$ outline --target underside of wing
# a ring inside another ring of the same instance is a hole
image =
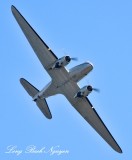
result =
[[[65,67],[61,67],[58,71],[58,69],[51,69],[51,67],[55,64],[58,59],[57,57],[52,51],[41,38],[30,25],[17,9],[13,6],[11,8],[13,14],[15,18],[22,30],[26,37],[33,49],[41,63],[50,76],[51,76],[52,80],[56,81],[56,83],[62,83],[60,82],[65,80],[65,79],[68,75],[68,73]],[[58,76],[61,75],[62,75],[62,77]],[[58,78],[58,77],[60,77],[59,81]]]
[[[33,49],[43,66],[49,73],[49,74],[53,74],[48,70],[48,67],[52,64],[58,59],[57,57],[46,44],[35,31],[26,20],[17,9],[13,6],[11,7],[12,11],[12,12],[14,16],[22,30],[26,37]]]
[[[76,93],[81,89],[79,87],[75,82],[71,81],[69,83],[65,84],[66,85],[62,87],[61,90],[62,93],[72,105],[81,115],[98,133],[113,149],[120,153],[122,153],[122,151],[121,149],[109,131],[97,113],[88,99],[89,98],[82,97],[84,98],[74,98]]]
[[[93,127],[106,142],[116,151],[120,153],[122,153],[122,150],[121,149],[115,140],[112,135],[107,128],[102,120],[99,116],[95,109],[94,109],[92,105],[88,99],[89,98],[77,98],[79,99],[77,103],[74,105],[75,109],[79,112],[86,121]]]

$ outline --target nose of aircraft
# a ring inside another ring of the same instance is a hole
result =
[[[81,72],[83,75],[87,75],[93,68],[93,66],[90,62],[86,62],[82,64],[80,68],[81,68]]]
[[[86,65],[91,68],[92,71],[93,68],[93,64],[90,62],[86,62]]]
[[[89,62],[86,62],[84,63],[85,67],[85,71],[90,72],[93,68],[93,64]]]

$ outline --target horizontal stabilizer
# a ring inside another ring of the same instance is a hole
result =
[[[51,119],[52,117],[52,116],[47,103],[46,100],[47,99],[41,99],[38,97],[35,101],[37,105],[41,111],[46,117],[46,118]],[[20,82],[25,89],[32,98],[39,93],[39,90],[37,89],[31,84],[26,80],[23,78],[22,79],[21,77]]]
[[[31,84],[26,80],[23,78],[22,79],[21,77],[20,82],[25,89],[31,97],[33,97],[40,91],[37,89]]]
[[[52,116],[47,103],[45,99],[39,99],[39,97],[36,101],[37,106],[38,106],[41,111],[46,117],[46,118],[51,119],[52,117]]]

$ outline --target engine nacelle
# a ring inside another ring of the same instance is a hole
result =
[[[80,98],[88,96],[92,91],[93,90],[92,86],[88,85],[89,86],[85,86],[78,91],[74,97],[75,99],[76,97]]]
[[[71,60],[70,56],[65,56],[57,60],[51,68],[51,69],[64,67],[65,66],[69,64]]]

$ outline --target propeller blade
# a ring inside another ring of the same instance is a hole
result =
[[[76,61],[78,61],[78,58],[77,57],[73,57],[72,59],[71,57],[71,60]]]
[[[97,88],[93,88],[94,91],[99,93],[101,91]]]

